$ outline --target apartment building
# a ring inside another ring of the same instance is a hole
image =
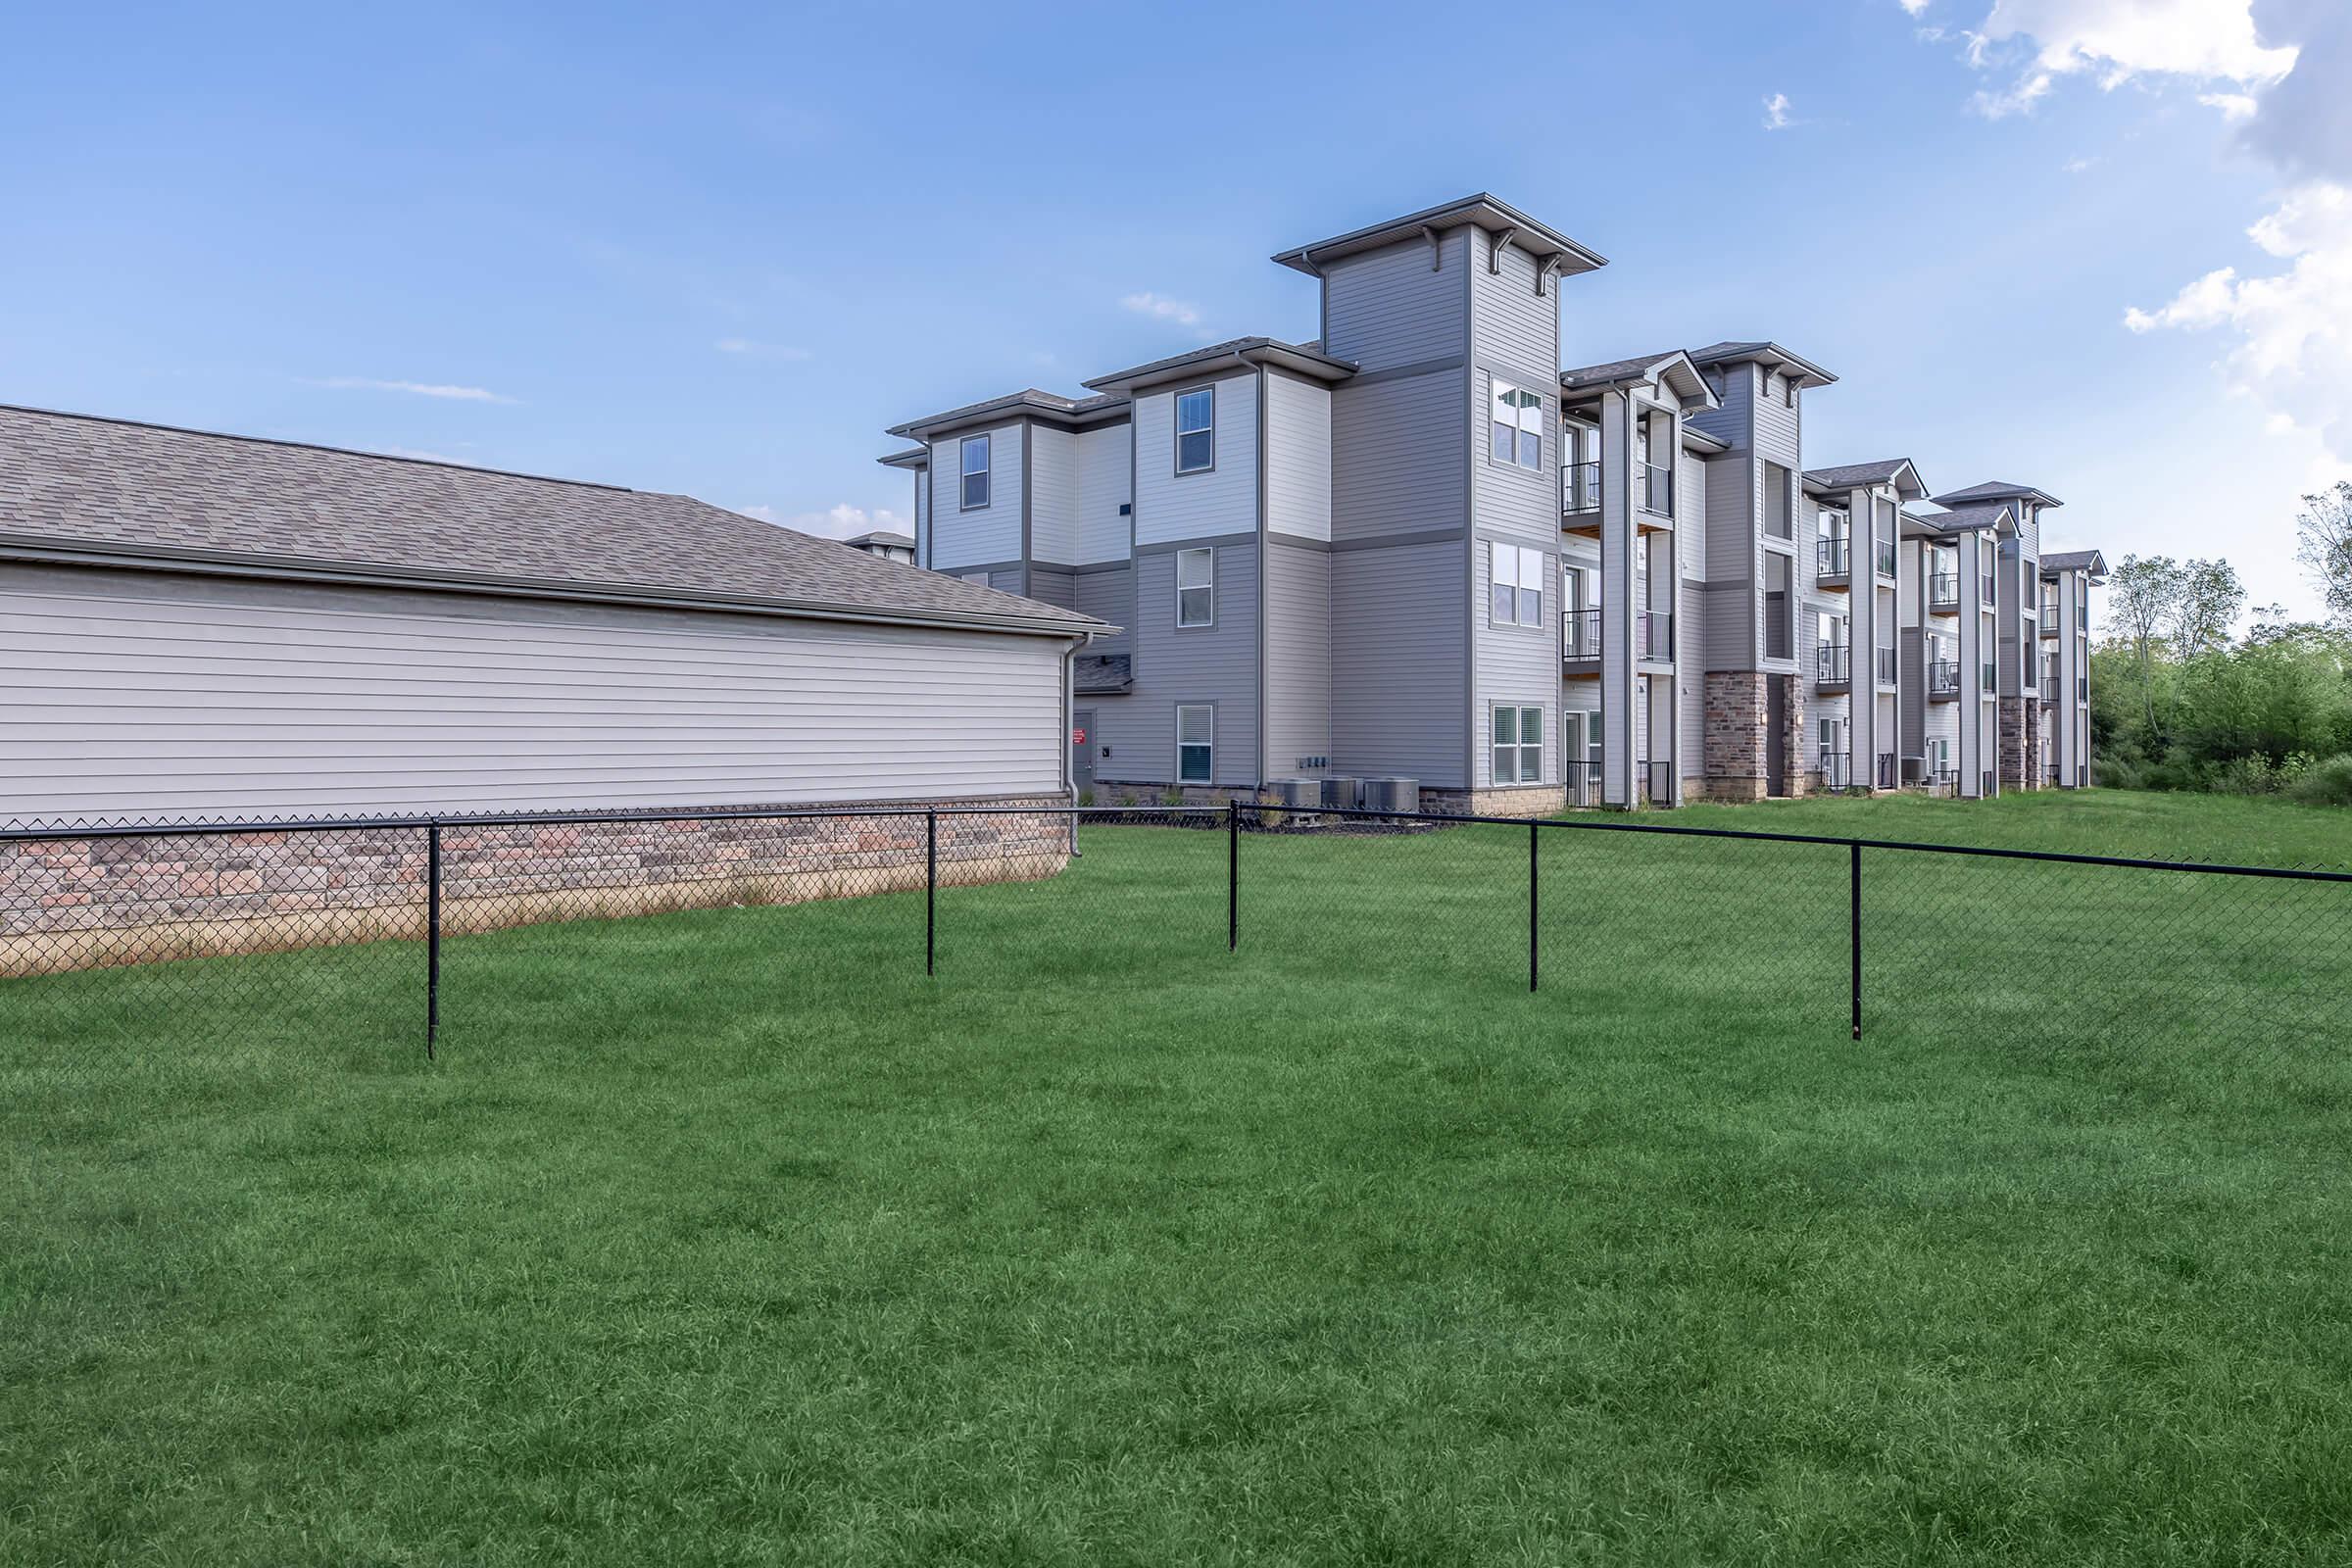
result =
[[[2040,492],[1982,485],[1915,511],[1928,490],[1907,460],[1806,469],[1802,400],[1838,378],[1772,340],[1728,341],[1562,369],[1562,292],[1606,261],[1585,245],[1484,193],[1279,253],[1272,260],[1316,281],[1315,336],[1239,338],[1094,377],[1077,398],[1029,389],[907,420],[889,432],[913,443],[881,461],[912,476],[918,564],[1086,613],[1117,626],[1073,662],[1071,772],[1081,788],[1215,798],[1293,777],[1408,777],[1434,808],[1538,815],[1571,803],[1629,808],[1853,788],[1943,787],[1967,795],[2087,777],[2088,724],[2035,710],[2038,591]],[[2060,585],[2082,626],[2095,570],[2082,564]],[[1980,659],[2006,662],[1982,689],[1952,677]],[[2040,738],[2069,737],[2040,762]]]

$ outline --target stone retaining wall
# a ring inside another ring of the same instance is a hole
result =
[[[0,976],[424,936],[428,834],[419,828],[357,827],[0,843]],[[917,888],[926,883],[926,819],[913,816],[738,817],[491,825],[449,822],[442,827],[442,910],[445,935],[546,922],[749,905],[781,905]],[[938,874],[942,885],[1043,879],[1067,864],[1070,818],[1051,802],[1032,800],[939,803]],[[1038,806],[1036,812],[957,813],[957,805]]]

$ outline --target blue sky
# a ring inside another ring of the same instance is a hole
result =
[[[968,8],[442,8],[22,13],[12,23],[12,88],[0,101],[10,232],[0,269],[0,400],[391,451],[673,490],[830,532],[905,515],[910,486],[875,464],[888,423],[1026,384],[1073,392],[1081,378],[1219,336],[1313,334],[1313,284],[1265,261],[1273,251],[1478,189],[1492,190],[1612,259],[1561,291],[1572,364],[1727,337],[1771,336],[1841,375],[1808,406],[1813,462],[1911,455],[1939,489],[2001,476],[2062,495],[2057,544],[2230,556],[2257,600],[2315,607],[2290,559],[2296,494],[2352,467],[2352,154],[2334,99],[2352,97],[2340,0],[1704,0],[1674,7],[1530,7],[1502,46],[1471,17],[1414,7],[1083,8],[1037,27],[988,25]]]

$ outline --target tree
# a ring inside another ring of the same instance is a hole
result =
[[[2306,510],[2298,519],[2298,559],[2321,588],[2329,615],[2346,627],[2352,627],[2352,481],[2339,480],[2328,490],[2301,497]]]
[[[2169,629],[2177,657],[2189,659],[2226,649],[2245,597],[2235,570],[2224,560],[2193,559],[2182,564],[2171,611]]]
[[[2152,737],[2156,726],[2154,700],[2154,663],[2159,639],[2173,619],[2181,591],[2181,567],[2170,557],[2141,558],[2129,554],[2109,576],[2107,609],[2112,621],[2121,628],[2132,651],[2147,729]]]

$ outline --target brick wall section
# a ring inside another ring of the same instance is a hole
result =
[[[1784,752],[1785,763],[1785,789],[1789,798],[1800,798],[1807,793],[1810,774],[1805,744],[1805,710],[1798,676],[1774,675],[1766,678],[1781,682],[1785,689]]]
[[[421,937],[425,931],[427,837],[422,829],[364,828],[0,843],[0,975],[18,975],[146,961]],[[443,826],[443,929],[448,935],[567,919],[615,917],[700,907],[789,904],[922,887],[926,879],[925,818],[913,816],[756,817]],[[942,885],[1044,878],[1066,865],[1069,817],[1060,811],[961,815],[941,802],[938,855]],[[959,803],[1052,807],[1034,800]]]
[[[2002,697],[1998,705],[1998,776],[2003,790],[2027,788],[2028,759],[2026,720],[2025,716],[2028,704],[2020,698]]]
[[[1704,676],[1704,757],[1707,791],[1713,798],[1743,801],[1763,799],[1765,792],[1766,676],[1754,671],[1716,671]]]

